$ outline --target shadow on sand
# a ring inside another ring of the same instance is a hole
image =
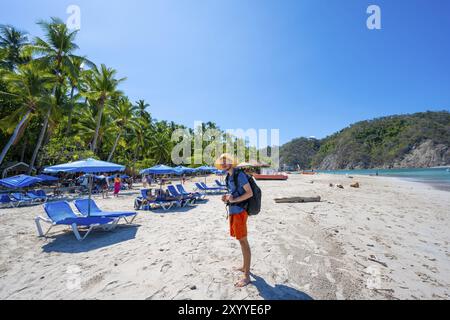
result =
[[[71,230],[64,233],[60,233],[47,237],[54,240],[42,246],[44,252],[76,253],[87,252],[101,248],[106,247],[133,239],[135,238],[139,225],[120,225],[111,231],[93,230],[84,241],[78,241],[75,237]]]
[[[280,285],[276,284],[274,287],[270,286],[264,279],[252,273],[251,272],[251,276],[255,279],[251,284],[255,286],[258,290],[262,298],[266,300],[313,300],[313,298],[307,294],[303,292],[285,285]]]

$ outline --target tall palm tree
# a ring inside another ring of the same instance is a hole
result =
[[[30,52],[36,55],[34,61],[44,69],[47,69],[57,77],[58,81],[54,88],[53,93],[56,108],[61,105],[64,98],[65,93],[62,89],[64,86],[66,72],[75,73],[75,68],[72,62],[74,58],[85,59],[74,54],[78,47],[74,41],[78,31],[70,31],[64,23],[59,19],[55,18],[51,18],[51,22],[43,21],[38,22],[45,33],[45,41],[42,38],[36,37],[32,46],[30,46]],[[43,125],[36,144],[30,164],[29,174],[33,167],[44,138],[48,125],[52,110],[52,106],[49,106],[45,115]]]
[[[71,131],[73,112],[74,107],[77,99],[80,95],[75,95],[75,91],[79,92],[83,84],[83,72],[85,64],[86,59],[78,57],[71,57],[72,61],[73,69],[69,72],[67,77],[70,87],[69,109],[68,112],[68,121],[66,129],[66,135],[69,135]]]
[[[29,44],[28,39],[28,35],[24,32],[17,29],[12,26],[8,25],[0,25],[0,49],[2,58],[0,62],[0,67],[4,68],[10,71],[14,71],[20,65],[25,63],[29,61],[29,57],[26,56],[23,49]]]
[[[73,125],[75,131],[77,136],[88,145],[90,143],[92,143],[92,138],[97,129],[97,114],[98,110],[90,105],[88,108],[83,108],[76,111],[76,115],[78,122]],[[115,128],[110,125],[112,121],[110,115],[110,111],[107,110],[101,119],[100,127],[98,129],[98,141],[101,142],[105,139],[110,139],[112,140],[115,133]]]
[[[133,106],[127,98],[121,98],[112,105],[111,112],[112,119],[114,119],[114,124],[117,129],[117,135],[114,144],[110,153],[107,160],[109,162],[111,161],[118,144],[119,140],[125,131],[126,130],[138,126],[137,119],[134,118],[134,115],[138,107]]]
[[[143,100],[141,100],[143,99],[136,101],[137,112],[139,116],[139,117],[143,118],[149,122],[151,121],[150,115],[146,110],[150,105]]]
[[[173,142],[171,140],[171,136],[170,132],[167,128],[158,131],[153,134],[151,142],[149,149],[151,157],[158,163],[169,163],[170,161],[171,151],[173,146]]]
[[[88,87],[87,92],[82,93],[98,108],[96,123],[97,123],[91,149],[94,153],[97,148],[97,144],[100,126],[101,124],[104,108],[110,100],[118,97],[123,94],[118,89],[118,85],[126,79],[124,78],[120,79],[116,79],[117,71],[111,68],[107,68],[103,63],[100,69],[96,68],[92,69],[90,76],[86,78]]]
[[[0,93],[11,97],[18,102],[20,106],[13,114],[1,120],[1,128],[12,129],[11,123],[17,123],[14,119],[20,119],[14,130],[8,142],[4,147],[0,156],[0,165],[11,146],[19,139],[21,134],[26,127],[32,115],[37,115],[42,109],[50,107],[50,92],[56,80],[54,76],[37,69],[35,65],[31,64],[27,64],[19,67],[17,72],[11,72],[5,75],[3,79],[8,85],[8,92],[0,92]]]
[[[142,118],[137,118],[136,121],[137,125],[132,127],[129,144],[131,150],[134,150],[133,157],[133,164],[143,155],[143,152],[150,143],[152,135],[151,132],[151,128],[148,123]]]

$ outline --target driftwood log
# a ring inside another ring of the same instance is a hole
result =
[[[315,197],[297,197],[281,198],[275,199],[275,202],[278,203],[302,203],[315,202],[319,202],[321,201],[321,197],[319,196]]]

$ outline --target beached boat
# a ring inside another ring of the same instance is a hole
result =
[[[304,171],[301,173],[304,175],[316,175],[317,173],[318,172]]]
[[[286,180],[288,179],[288,175],[282,174],[254,174],[253,177],[257,180]]]
[[[254,173],[253,176],[256,180],[285,180],[289,179],[287,174],[278,172],[273,169],[267,168],[260,168],[259,172]]]

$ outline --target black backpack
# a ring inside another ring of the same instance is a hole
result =
[[[236,187],[238,184],[238,176],[241,172],[246,175],[252,190],[253,196],[247,200],[241,203],[233,204],[241,207],[246,209],[247,212],[250,216],[259,214],[261,207],[261,203],[262,193],[254,178],[243,171],[235,169],[233,173],[233,181]],[[227,175],[226,180],[227,184],[227,188],[229,189],[228,185],[229,175]]]

